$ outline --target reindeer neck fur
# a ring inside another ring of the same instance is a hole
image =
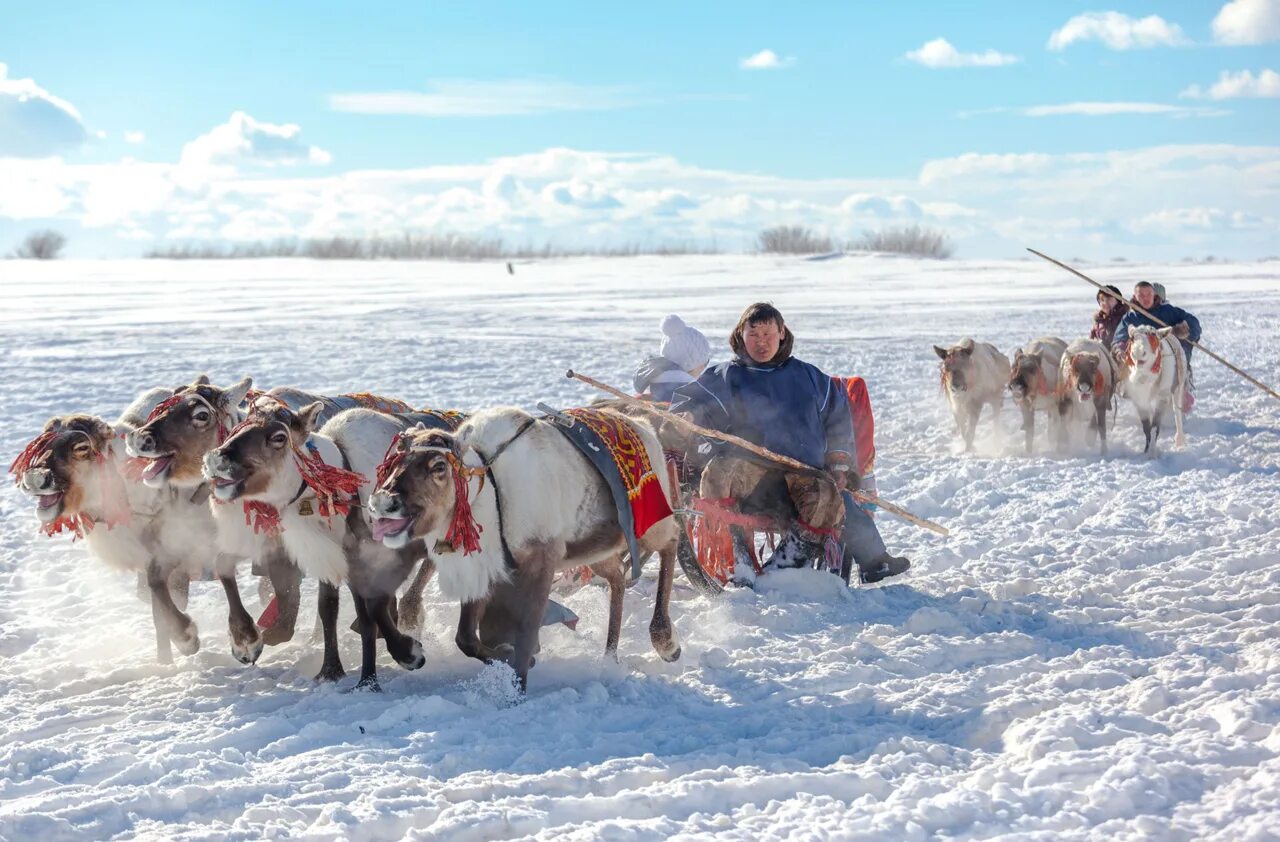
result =
[[[347,577],[347,560],[343,545],[346,534],[346,519],[336,512],[329,518],[320,516],[312,493],[307,489],[298,497],[299,489],[303,487],[302,477],[291,454],[273,480],[267,493],[258,498],[278,509],[281,517],[281,538],[287,553],[303,572],[320,580],[336,584]],[[332,439],[313,432],[307,439],[327,464],[341,466],[343,462],[342,454]],[[304,442],[301,449],[308,451]]]
[[[79,515],[93,521],[95,526],[85,534],[86,545],[92,555],[112,567],[132,571],[145,569],[153,555],[145,538],[152,521],[163,505],[163,493],[124,478],[124,448],[116,446],[120,436],[130,428],[127,424],[117,423],[114,427],[116,437],[108,444],[103,460],[90,463]],[[111,516],[127,512],[127,518],[121,522],[112,522]]]

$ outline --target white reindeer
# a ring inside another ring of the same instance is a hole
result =
[[[619,564],[627,545],[608,484],[592,465],[555,426],[512,407],[477,412],[452,435],[436,431],[413,431],[403,453],[389,460],[385,478],[370,500],[375,532],[388,547],[432,546],[442,593],[476,607],[480,645],[493,657],[504,656],[517,672],[523,690],[538,644],[538,633],[556,572],[587,565],[609,581],[611,598],[606,652],[615,652],[620,628],[625,577]],[[678,638],[668,612],[677,541],[676,518],[671,515],[652,525],[639,540],[640,553],[659,552],[658,592],[650,630],[651,642],[661,658],[672,662],[680,656]],[[647,423],[601,409],[632,428],[639,436],[667,499],[673,499],[659,439]],[[456,544],[466,534],[474,544],[469,550]],[[459,518],[459,506],[468,507],[470,516]],[[459,524],[473,523],[478,531],[470,532]]]
[[[1176,428],[1175,446],[1180,449],[1185,447],[1183,400],[1188,378],[1187,362],[1184,351],[1176,337],[1171,336],[1172,328],[1168,327],[1157,329],[1150,326],[1139,326],[1131,330],[1127,358],[1129,371],[1124,394],[1135,406],[1144,432],[1145,442],[1144,452],[1154,459],[1158,454],[1158,440],[1163,420],[1167,410],[1172,410]]]
[[[991,405],[996,433],[1000,437],[1000,415],[1004,393],[1010,370],[1009,360],[994,346],[988,343],[977,343],[971,338],[965,338],[948,349],[934,345],[934,351],[941,360],[941,382],[967,453],[972,450],[976,427],[984,405]]]

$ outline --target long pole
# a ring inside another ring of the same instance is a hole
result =
[[[1133,308],[1161,326],[1170,327],[1169,325],[1133,301],[1127,301],[1086,275],[1072,267],[1034,249],[1028,248],[1029,252],[1068,271],[1096,287],[1122,303],[1126,303]],[[1199,343],[1188,339],[1184,341],[1203,352],[1264,391],[1280,401],[1280,394],[1270,387]]]
[[[739,437],[700,426],[681,416],[653,406],[651,402],[640,400],[613,387],[569,369],[565,377],[577,380],[641,408],[648,412],[678,424],[695,433],[729,443],[769,460],[807,474],[821,473],[818,469],[790,457],[776,453]],[[902,519],[945,536],[949,536],[949,530],[938,524],[915,515],[905,509],[862,491],[852,491],[854,498],[860,502],[873,504]]]

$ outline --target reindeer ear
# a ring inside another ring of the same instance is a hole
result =
[[[210,385],[211,381],[207,373],[203,373],[195,379],[192,385]]]
[[[959,343],[959,349],[967,353],[971,353],[975,346],[974,340],[970,337],[967,337]]]
[[[252,386],[252,377],[247,377],[226,389],[223,396],[222,401],[227,407],[235,407],[240,404]]]
[[[301,408],[296,414],[299,424],[304,430],[309,431],[316,429],[318,419],[323,409],[323,403],[320,401],[316,401]]]
[[[944,349],[934,344],[933,349],[937,355],[941,359],[945,359],[948,352]]]
[[[1173,329],[1172,327],[1166,327],[1156,330],[1155,333],[1156,335],[1162,338],[1166,337],[1172,333]]]

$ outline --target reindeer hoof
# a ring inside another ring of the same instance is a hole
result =
[[[678,645],[670,653],[660,653],[660,656],[664,661],[669,663],[678,661],[682,653],[682,648]]]
[[[200,647],[200,643],[197,628],[194,622],[188,622],[185,628],[174,633],[171,638],[175,646],[181,654],[189,656],[197,653]]]
[[[246,644],[233,641],[232,646],[232,653],[236,660],[243,664],[247,665],[255,663],[262,653],[264,646],[263,638],[259,638]]]
[[[332,683],[341,680],[345,675],[345,670],[339,662],[338,664],[322,666],[321,670],[315,675],[313,680],[319,683],[323,682]]]
[[[425,663],[425,657],[422,646],[419,641],[410,639],[411,645],[407,657],[402,658],[398,656],[394,656],[398,664],[405,669],[411,671],[421,668]]]
[[[382,693],[383,691],[376,677],[362,678],[352,689],[351,692],[356,693]]]

